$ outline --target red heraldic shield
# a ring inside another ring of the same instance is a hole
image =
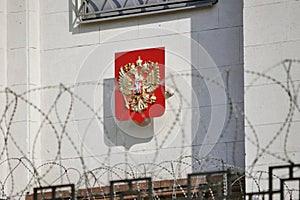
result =
[[[115,82],[116,86],[115,93],[115,114],[117,119],[122,121],[125,120],[134,120],[140,124],[146,119],[149,118],[159,117],[163,115],[165,110],[165,88],[164,84],[165,72],[165,50],[164,47],[155,48],[115,53]]]

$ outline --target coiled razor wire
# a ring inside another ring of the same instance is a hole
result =
[[[296,115],[300,114],[299,98],[300,84],[298,79],[293,76],[293,70],[299,70],[300,61],[287,59],[262,72],[245,70],[245,73],[253,78],[249,85],[255,85],[258,80],[265,80],[276,86],[285,93],[289,103],[284,121],[269,139],[265,147],[260,143],[258,133],[248,116],[245,115],[243,107],[234,101],[231,95],[232,92],[228,83],[231,74],[230,70],[225,71],[225,85],[203,75],[187,72],[179,73],[168,78],[173,79],[177,77],[190,77],[194,79],[204,80],[216,85],[224,90],[228,99],[228,116],[222,132],[222,137],[229,128],[229,124],[234,118],[236,127],[234,129],[235,139],[237,139],[238,130],[244,128],[243,122],[239,125],[239,117],[243,117],[252,132],[245,135],[246,141],[255,147],[256,155],[246,170],[235,165],[235,154],[240,150],[234,145],[232,155],[233,165],[226,163],[223,159],[209,156],[203,158],[184,154],[186,134],[184,128],[180,128],[181,140],[181,157],[158,162],[159,151],[166,143],[174,130],[178,127],[184,127],[179,117],[182,115],[183,105],[189,102],[174,85],[173,91],[179,100],[179,108],[169,107],[174,113],[174,121],[167,131],[162,141],[156,141],[155,155],[150,162],[134,164],[129,162],[128,154],[124,154],[124,161],[111,165],[110,161],[112,153],[112,147],[107,147],[107,152],[102,152],[102,160],[97,156],[91,155],[87,157],[83,156],[84,142],[78,145],[72,137],[69,126],[73,121],[75,103],[79,103],[84,106],[86,112],[91,114],[91,121],[96,120],[104,127],[104,133],[108,133],[104,125],[103,118],[99,114],[103,105],[95,108],[82,96],[76,93],[76,88],[100,86],[104,87],[104,83],[94,82],[83,82],[70,85],[61,84],[35,88],[19,93],[12,88],[5,88],[0,93],[5,98],[5,104],[0,105],[3,109],[0,120],[0,126],[2,145],[0,149],[0,167],[2,174],[0,182],[0,192],[1,198],[9,198],[13,199],[24,198],[27,192],[31,192],[33,187],[38,187],[60,183],[76,183],[76,189],[85,188],[92,197],[90,188],[99,187],[102,191],[103,199],[110,197],[101,189],[107,184],[107,180],[144,177],[151,176],[154,180],[161,180],[167,177],[174,180],[173,190],[173,198],[176,198],[177,187],[182,192],[182,196],[188,197],[177,179],[185,176],[187,168],[193,169],[195,163],[200,166],[197,170],[204,170],[205,164],[212,165],[218,170],[231,169],[243,174],[247,179],[252,180],[255,186],[253,190],[261,191],[260,181],[263,179],[265,172],[257,173],[255,169],[257,163],[266,155],[271,156],[282,162],[293,164],[300,160],[293,160],[288,150],[291,129],[292,123],[297,122]],[[31,153],[25,152],[18,140],[18,133],[14,133],[16,115],[24,104],[40,114],[41,120],[31,147]],[[51,160],[36,162],[40,158],[36,155],[39,140],[45,127],[50,127],[53,138],[56,144],[55,155]],[[47,109],[43,109],[26,98],[36,92],[44,93],[55,92],[55,97]],[[70,160],[79,161],[81,168],[76,168],[63,161],[62,149],[66,145],[75,152]],[[15,174],[20,170],[29,176],[27,184],[20,190],[18,178]],[[284,154],[280,155],[276,152],[272,152],[271,146],[281,138],[284,138],[282,150]],[[286,76],[286,80],[281,80],[268,74],[275,68],[280,68]],[[66,96],[70,99],[68,105],[63,105],[67,110],[64,114],[59,111],[61,99]],[[99,165],[91,169],[87,163],[92,160]],[[296,190],[285,185],[288,191],[290,198]],[[17,149],[20,156],[11,155],[11,149]],[[227,195],[227,177],[223,177],[225,185],[224,191]],[[200,119],[200,127],[206,129],[207,125]],[[155,199],[160,199],[155,190],[153,192]],[[236,176],[235,182],[241,181],[241,176]],[[245,94],[252,88],[246,87]],[[240,182],[241,191],[244,192],[244,188]],[[192,149],[199,146],[191,144]],[[215,198],[211,189],[211,198]],[[186,159],[191,159],[192,163],[187,162]],[[281,177],[274,175],[277,179]],[[53,120],[53,113],[56,118]],[[3,169],[7,170],[6,175]]]

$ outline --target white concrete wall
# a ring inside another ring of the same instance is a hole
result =
[[[243,57],[243,25],[242,14],[243,2],[238,0],[232,0],[228,1],[221,1],[212,9],[203,10],[191,17],[192,27],[191,25],[193,39],[211,56],[217,67],[213,68],[207,64],[200,51],[195,51],[192,57],[194,62],[196,63],[195,68],[203,75],[213,76],[217,82],[223,82],[226,91],[226,100],[220,91],[220,87],[214,87],[214,89],[205,88],[207,83],[202,84],[200,80],[194,79],[194,87],[200,103],[199,111],[202,115],[200,128],[195,132],[196,136],[194,140],[195,150],[192,154],[200,158],[211,157],[222,158],[224,162],[235,167],[244,167],[244,133],[243,129],[244,123],[241,115],[243,108]],[[206,170],[214,170],[211,164]],[[210,149],[212,144],[215,144],[214,148]],[[232,102],[233,109],[229,109]],[[221,167],[214,167],[219,170]]]
[[[32,133],[36,130],[39,123],[40,114],[34,111],[34,108],[28,102],[39,107],[39,100],[40,96],[38,92],[34,93],[22,93],[40,85],[39,52],[39,12],[38,1],[19,1],[15,0],[9,1],[4,0],[0,4],[1,25],[0,38],[0,61],[1,81],[0,85],[1,89],[1,126],[2,130],[1,139],[2,143],[1,161],[3,161],[1,165],[1,176],[5,185],[6,195],[25,195],[21,193],[29,182],[31,177],[24,165],[20,166],[20,158],[26,158],[30,159],[31,155],[31,143],[34,136]],[[14,101],[16,93],[18,95],[22,94],[18,101]],[[8,92],[10,90],[5,91],[6,86],[15,93]],[[7,104],[9,105],[7,112],[4,113]],[[7,144],[3,143],[7,137]],[[25,165],[29,164],[27,160]],[[14,112],[14,105],[16,109]]]
[[[0,80],[1,78],[0,85],[1,91],[3,91],[5,87],[6,83],[6,47],[7,43],[6,42],[6,37],[7,31],[5,27],[7,26],[6,21],[6,11],[7,13],[6,6],[6,1],[1,1],[0,4],[0,18],[1,22],[0,39]],[[7,175],[8,171],[7,169],[7,166],[3,166],[2,165],[0,175],[2,181]],[[0,99],[0,103],[1,105],[5,105],[5,96],[3,95],[1,95]],[[1,137],[1,140],[0,145],[3,146],[4,146],[5,140],[4,142],[3,137]],[[0,111],[2,113],[4,112],[5,108],[4,106],[1,106]],[[1,127],[3,127],[3,122],[1,122]],[[5,155],[4,157],[0,159],[6,159]]]
[[[50,13],[44,11],[42,15],[42,50],[41,59],[43,68],[42,86],[53,85],[61,82],[67,85],[85,82],[103,83],[105,79],[114,78],[114,53],[146,48],[165,46],[166,50],[166,66],[167,74],[178,72],[180,68],[190,71],[191,53],[190,22],[190,18],[179,19],[174,15],[163,15],[152,18],[146,17],[138,19],[127,19],[120,21],[115,21],[82,25],[69,29],[69,11]],[[180,93],[185,95],[188,101],[183,103],[183,107],[187,109],[182,111],[178,121],[182,124],[183,133],[180,130],[178,122],[170,133],[166,134],[175,119],[173,110],[178,108],[178,95],[172,99],[173,109],[167,104],[167,110],[164,116],[155,120],[154,127],[156,138],[147,143],[137,144],[127,151],[122,147],[109,147],[104,142],[104,133],[112,131],[108,125],[108,130],[104,130],[100,120],[95,120],[95,115],[88,110],[81,102],[74,101],[74,112],[71,119],[77,121],[68,127],[68,133],[81,152],[74,151],[74,147],[66,141],[62,146],[63,164],[67,166],[71,163],[79,169],[82,168],[81,163],[73,157],[83,156],[89,170],[103,165],[111,167],[121,164],[120,168],[124,168],[123,163],[128,163],[134,167],[142,163],[152,162],[158,164],[167,160],[173,160],[185,155],[191,155],[191,109],[188,104],[191,98],[191,91],[181,86],[190,87],[191,77],[182,78]],[[76,87],[74,92],[95,109],[98,115],[103,118],[103,102],[103,91],[102,86],[89,85]],[[53,138],[52,130],[44,130],[42,137],[43,142],[42,153],[42,158],[46,160],[54,159],[56,155],[57,143],[55,139],[49,140],[49,136]],[[47,108],[53,101],[54,93],[45,92],[42,97],[43,108]],[[158,173],[159,168],[151,166],[146,166],[149,174],[154,173],[159,177],[172,178],[167,172]],[[70,100],[66,94],[60,105],[69,105]],[[123,177],[131,178],[125,172],[117,172]],[[60,112],[64,117],[67,110],[60,107]],[[190,166],[184,166],[185,170],[184,174],[190,172]],[[102,180],[106,184],[107,174]],[[187,157],[186,162],[191,163],[191,159]],[[57,119],[51,118],[56,123]],[[91,127],[86,131],[86,127]]]
[[[244,145],[243,98],[243,42],[242,1],[236,0],[221,1],[212,7],[148,16],[87,24],[75,24],[73,0],[14,1],[7,3],[7,11],[0,12],[7,16],[7,34],[1,30],[0,34],[4,34],[3,52],[4,72],[7,68],[4,85],[18,92],[40,87],[24,96],[33,104],[24,103],[18,108],[13,131],[14,136],[28,158],[32,161],[40,176],[42,185],[77,182],[83,173],[98,168],[94,173],[99,179],[100,184],[108,184],[107,179],[131,178],[131,169],[138,175],[152,175],[154,179],[174,179],[173,169],[175,173],[175,178],[183,176],[192,171],[223,169],[222,164],[239,169],[244,169]],[[152,140],[146,143],[137,144],[128,150],[123,147],[108,146],[104,138],[111,130],[109,124],[103,125],[104,117],[113,119],[114,115],[104,116],[104,106],[103,81],[114,77],[114,54],[118,52],[162,46],[166,48],[166,87],[175,90],[175,95],[167,101],[165,116],[154,120],[154,135]],[[36,183],[25,178],[13,192],[18,191],[27,183]],[[16,149],[10,155],[16,157],[21,156]],[[29,179],[32,175],[26,170],[22,169]],[[164,162],[180,159],[184,162]],[[85,185],[82,179],[80,187],[96,185]],[[65,91],[65,87],[71,86],[70,91]],[[63,167],[67,168],[68,176],[66,174]],[[196,162],[195,158],[200,159],[200,163]],[[18,125],[19,121],[26,123]]]
[[[299,93],[292,88],[299,87],[299,61],[291,61],[282,62],[286,59],[292,59],[299,60],[300,56],[299,52],[300,48],[300,25],[299,21],[300,13],[299,11],[300,5],[299,1],[289,0],[265,1],[260,1],[246,0],[244,4],[244,48],[245,54],[244,58],[245,64],[245,115],[248,119],[245,121],[246,141],[246,170],[258,180],[260,178],[261,190],[269,188],[264,180],[268,166],[287,164],[291,161],[295,163],[299,163],[300,153],[298,132],[299,128],[299,110],[293,106],[299,106],[299,101],[297,98],[290,108],[290,99],[296,98]],[[248,191],[257,190],[257,188],[250,177],[247,185]],[[254,71],[266,75],[266,77],[249,73],[248,71]],[[267,77],[277,79],[275,81]],[[276,172],[280,176],[282,172]],[[288,92],[290,92],[290,98]]]
[[[174,110],[170,109],[171,105],[178,107],[179,94],[168,101],[166,116],[156,120],[157,142],[154,138],[151,142],[134,146],[127,153],[123,148],[108,147],[102,142],[104,131],[100,121],[89,122],[95,117],[87,109],[75,100],[74,115],[71,119],[77,122],[68,127],[70,136],[75,144],[84,145],[86,149],[82,152],[87,161],[88,169],[103,164],[111,166],[118,163],[127,162],[136,165],[149,161],[157,164],[166,160],[176,159],[181,156],[214,157],[220,158],[226,163],[240,167],[244,167],[243,119],[235,113],[231,120],[227,121],[229,111],[227,97],[220,85],[216,87],[210,81],[202,82],[210,89],[212,100],[204,95],[204,89],[198,88],[201,81],[196,78],[198,74],[215,79],[223,85],[229,71],[228,87],[232,88],[230,95],[236,107],[243,109],[243,91],[242,10],[242,2],[238,0],[226,1],[222,1],[210,8],[190,10],[173,13],[78,25],[71,24],[75,17],[70,14],[73,2],[41,1],[41,52],[42,86],[56,85],[61,82],[67,85],[85,82],[99,82],[114,77],[114,53],[123,51],[164,46],[166,50],[166,66],[167,74],[174,73],[191,73],[195,76],[187,75],[182,75],[175,81],[178,88],[178,93],[186,97],[187,101],[183,103],[183,111],[175,127],[162,147],[158,149],[156,142],[161,143],[164,136],[175,119]],[[102,117],[102,88],[94,86],[81,86],[73,90],[96,110],[100,107],[98,114]],[[42,159],[51,160],[55,158],[57,152],[52,150],[58,148],[56,138],[51,142],[50,138],[55,138],[53,132],[45,129],[42,135]],[[42,94],[42,108],[46,111],[59,91],[54,89],[51,93],[46,90]],[[63,163],[67,165],[76,154],[72,145],[63,145],[62,150]],[[59,104],[70,105],[70,98],[66,94]],[[62,116],[66,116],[68,107],[59,111]],[[212,170],[210,163],[204,170]],[[195,163],[194,170],[200,170],[199,166]],[[51,112],[51,119],[55,119],[55,113]],[[87,126],[91,127],[87,132],[83,132]],[[171,88],[175,86],[168,79]],[[207,131],[202,125],[210,127]],[[194,144],[195,148],[191,149],[190,144]],[[158,124],[163,124],[160,131]],[[195,114],[191,120],[193,109]],[[210,133],[214,136],[205,137]],[[192,163],[191,158],[186,163]],[[225,131],[225,124],[229,125]],[[188,168],[184,173],[190,172]],[[81,142],[85,136],[83,144]],[[213,105],[208,102],[212,101]]]

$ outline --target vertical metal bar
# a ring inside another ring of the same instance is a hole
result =
[[[34,198],[32,199],[37,200],[37,188],[34,188]]]
[[[283,200],[284,200],[284,187],[283,189],[284,181],[282,180],[280,180],[280,199]]]
[[[132,182],[133,181],[129,181],[128,183],[129,189],[129,191],[133,191]]]
[[[72,195],[72,200],[75,200],[75,188],[74,183],[71,187],[71,193],[72,191],[71,197]]]
[[[253,199],[252,198],[252,194],[249,194],[249,200]]]
[[[272,189],[273,191],[273,172],[272,174],[273,168],[271,167],[269,167],[269,200],[273,200],[273,196],[272,193],[273,195]]]
[[[52,190],[52,200],[55,200],[56,198],[56,187],[53,187]]]
[[[151,200],[152,198],[152,180],[153,179],[149,178],[148,183],[149,195],[148,199]]]
[[[293,165],[290,165],[289,168],[289,177],[290,179],[293,178],[293,167],[294,169]]]
[[[113,187],[114,183],[112,182],[110,182],[110,200],[114,200],[114,188]]]
[[[187,182],[188,190],[188,199],[191,199],[191,176],[189,173]]]

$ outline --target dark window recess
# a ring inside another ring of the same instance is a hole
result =
[[[127,17],[166,12],[191,8],[207,6],[211,6],[217,3],[218,0],[81,0],[77,0],[79,6],[80,4],[78,15],[82,22],[97,21],[108,20]]]

